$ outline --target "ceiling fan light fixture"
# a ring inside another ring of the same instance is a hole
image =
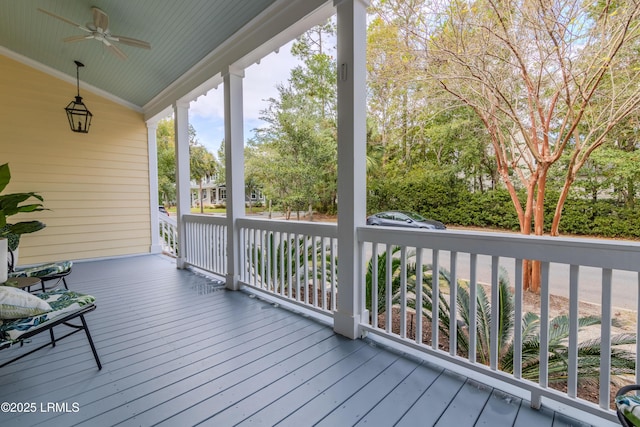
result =
[[[79,68],[85,65],[78,61],[74,61],[77,69],[77,94],[74,100],[69,103],[65,109],[71,130],[74,132],[83,133],[88,133],[93,115],[82,101],[79,90]]]

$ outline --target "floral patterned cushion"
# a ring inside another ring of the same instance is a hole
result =
[[[60,262],[55,262],[33,266],[32,267],[18,268],[14,271],[9,273],[9,277],[43,277],[68,272],[72,267],[72,261],[64,261]]]
[[[619,411],[635,426],[640,426],[640,396],[636,395],[623,395],[616,397],[616,405]]]
[[[52,307],[44,300],[21,289],[8,286],[0,286],[0,319],[19,319],[21,318],[35,316],[52,310]]]
[[[51,321],[84,307],[93,304],[96,299],[92,296],[67,290],[56,290],[35,295],[47,302],[51,306],[52,311],[31,317],[26,317],[21,319],[9,320],[3,320],[0,326],[0,344],[4,341],[16,341],[24,333],[43,327],[46,322]]]

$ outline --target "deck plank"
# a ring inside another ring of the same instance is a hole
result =
[[[344,377],[350,374],[379,353],[368,345],[360,345],[359,350],[348,357],[328,368],[322,375],[318,375],[308,381],[297,388],[292,389],[276,400],[254,412],[249,414],[245,419],[238,423],[239,426],[260,425],[274,425],[282,419],[283,415],[291,411],[299,408],[337,383]]]
[[[494,389],[475,425],[478,426],[484,426],[491,427],[502,424],[505,425],[511,425],[515,422],[521,403],[521,399]]]
[[[359,426],[370,425],[392,425],[404,416],[404,415],[426,390],[438,377],[444,369],[428,363],[422,363],[407,377],[396,387],[389,391],[387,395],[370,411],[355,424]]]
[[[309,401],[289,414],[282,414],[282,419],[274,425],[291,426],[314,425],[319,422],[336,408],[341,406],[347,400],[356,392],[367,384],[399,359],[399,356],[388,352],[380,352],[374,358],[370,359],[355,370],[350,373]]]
[[[316,425],[321,426],[328,427],[340,425],[354,425],[369,412],[394,389],[412,373],[416,370],[417,366],[415,361],[403,358],[400,358],[377,376],[361,388],[342,404],[336,408]]]
[[[437,378],[418,399],[399,421],[397,425],[410,427],[415,425],[415,420],[421,420],[422,425],[429,426],[433,426],[439,420],[440,416],[444,413],[451,401],[457,394],[464,384],[466,377],[454,373],[450,371],[444,371]]]
[[[491,388],[472,380],[467,379],[464,384],[435,425],[438,427],[445,427],[455,425],[475,425],[492,392]]]
[[[225,291],[221,283],[201,274],[175,268],[175,261],[160,254],[76,263],[68,280],[69,288],[96,296],[98,309],[85,316],[104,367],[99,372],[83,332],[0,370],[0,401],[46,404],[50,402],[77,406],[78,411],[42,410],[40,405],[35,413],[0,413],[0,425],[21,426],[62,426],[74,425],[107,426],[189,425],[296,426],[319,425],[428,426],[441,425],[544,426],[587,425],[547,410],[535,411],[525,402],[474,382],[434,364],[408,357],[366,340],[350,340],[336,335],[325,325],[242,292]],[[43,333],[23,348],[0,351],[0,362],[48,339]]]

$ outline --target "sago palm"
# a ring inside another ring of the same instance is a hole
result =
[[[499,298],[498,314],[499,318],[498,370],[513,374],[514,362],[514,343],[513,339],[514,327],[514,300],[509,288],[509,284],[504,274],[501,274],[498,286]],[[566,315],[560,315],[550,320],[548,328],[548,383],[565,383],[568,376],[569,349],[568,345],[570,318]],[[526,312],[522,320],[522,378],[537,382],[539,379],[541,354],[540,318],[536,313]],[[477,322],[476,326],[477,348],[477,359],[488,365],[490,356],[491,303],[483,286],[477,285]],[[600,338],[595,338],[578,343],[578,377],[580,383],[598,383],[600,368]],[[634,334],[620,334],[611,337],[611,375],[617,376],[635,373],[635,354],[620,347],[637,342]],[[470,321],[469,311],[470,297],[467,287],[461,286],[458,293],[458,310],[465,325],[459,325],[458,334],[458,347],[464,355],[468,354],[468,345]],[[595,315],[578,318],[578,330],[601,324],[601,319]]]

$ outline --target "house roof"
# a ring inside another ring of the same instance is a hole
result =
[[[0,53],[28,61],[36,66],[75,83],[76,72],[75,59],[86,65],[80,69],[81,95],[84,87],[101,92],[150,115],[156,114],[175,100],[198,91],[205,92],[210,88],[205,84],[218,72],[223,58],[226,66],[237,62],[241,66],[247,66],[274,50],[314,24],[329,16],[331,3],[324,0],[252,0],[248,1],[228,0],[94,0],[90,2],[82,0],[36,0],[26,1],[0,0]],[[93,5],[108,13],[110,33],[146,41],[151,45],[151,50],[115,43],[128,56],[125,60],[118,58],[100,40],[84,40],[76,42],[62,42],[67,37],[88,34],[81,29],[37,9],[42,9],[84,26],[91,23]],[[289,35],[280,34],[292,25]]]

